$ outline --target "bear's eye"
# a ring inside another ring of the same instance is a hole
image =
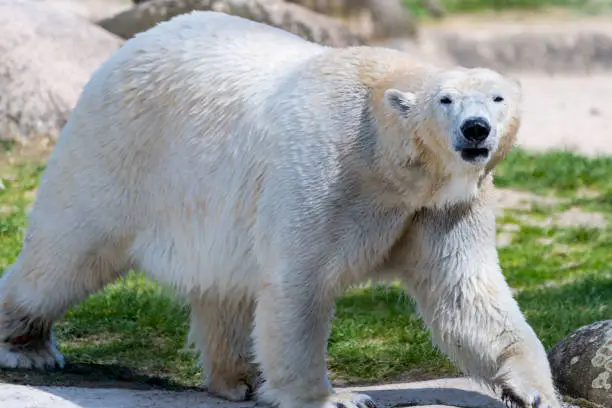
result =
[[[494,102],[499,103],[504,101],[504,98],[501,96],[495,96],[493,99]]]
[[[440,100],[441,105],[442,104],[447,105],[452,103],[452,99],[450,97],[446,96],[442,97]]]

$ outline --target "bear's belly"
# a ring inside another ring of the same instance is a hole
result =
[[[213,218],[212,214],[199,216],[178,214],[163,220],[159,220],[137,234],[130,250],[130,256],[134,264],[154,279],[171,285],[184,293],[200,290],[215,289],[222,293],[230,292],[238,289],[249,292],[256,292],[259,281],[259,269],[249,236],[248,230],[235,219],[217,213]]]

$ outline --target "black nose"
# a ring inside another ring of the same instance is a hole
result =
[[[481,142],[487,138],[490,134],[491,128],[487,120],[483,118],[479,117],[466,119],[461,126],[461,131],[464,137],[468,140],[474,142]]]

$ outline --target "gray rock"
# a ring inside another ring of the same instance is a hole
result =
[[[61,10],[42,2],[22,0],[0,0],[0,139],[7,140],[29,141],[41,138],[54,140],[63,126],[71,109],[75,104],[84,84],[88,81],[93,71],[119,47],[122,40],[76,14]]]
[[[606,320],[587,325],[577,330],[553,346],[549,353],[549,358],[556,385],[565,394],[578,398],[582,398],[606,407],[612,407],[612,320]]]
[[[376,41],[387,38],[400,37],[413,37],[417,35],[417,20],[401,0],[286,0],[287,2],[299,4],[320,13],[339,19],[348,25],[350,29],[368,39]]]
[[[131,6],[130,0],[33,0],[36,1],[43,2],[59,9],[71,12],[91,21],[97,21],[101,19],[109,17],[123,11]]]
[[[351,31],[369,40],[378,40],[391,37],[414,37],[417,33],[417,21],[413,14],[402,4],[402,0],[284,0],[288,3],[294,3],[329,17],[337,18],[347,25]],[[139,4],[154,0],[130,0],[135,4]]]
[[[346,46],[363,44],[364,40],[358,35],[352,32],[341,22],[333,18],[320,14],[301,6],[279,0],[150,0],[136,5],[132,8],[109,18],[101,20],[97,23],[110,32],[127,39],[139,32],[145,31],[160,22],[165,21],[177,15],[196,10],[214,10],[238,16],[280,28],[293,33],[311,41],[330,46]]]

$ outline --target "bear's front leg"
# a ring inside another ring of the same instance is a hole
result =
[[[482,199],[478,202],[441,210],[423,210],[417,214],[409,240],[409,269],[404,277],[408,289],[416,300],[424,320],[431,330],[433,340],[466,374],[479,378],[501,390],[501,398],[513,406],[524,407],[559,408],[560,403],[554,387],[545,349],[523,316],[500,269],[495,242],[495,220],[493,212]]]
[[[254,333],[256,357],[262,370],[265,381],[258,393],[259,400],[283,408],[374,408],[375,404],[369,396],[361,394],[343,393],[334,393],[327,376],[325,355],[334,303],[334,295],[317,276],[322,275],[317,271],[298,268],[272,274],[278,278],[263,283],[257,302]]]

